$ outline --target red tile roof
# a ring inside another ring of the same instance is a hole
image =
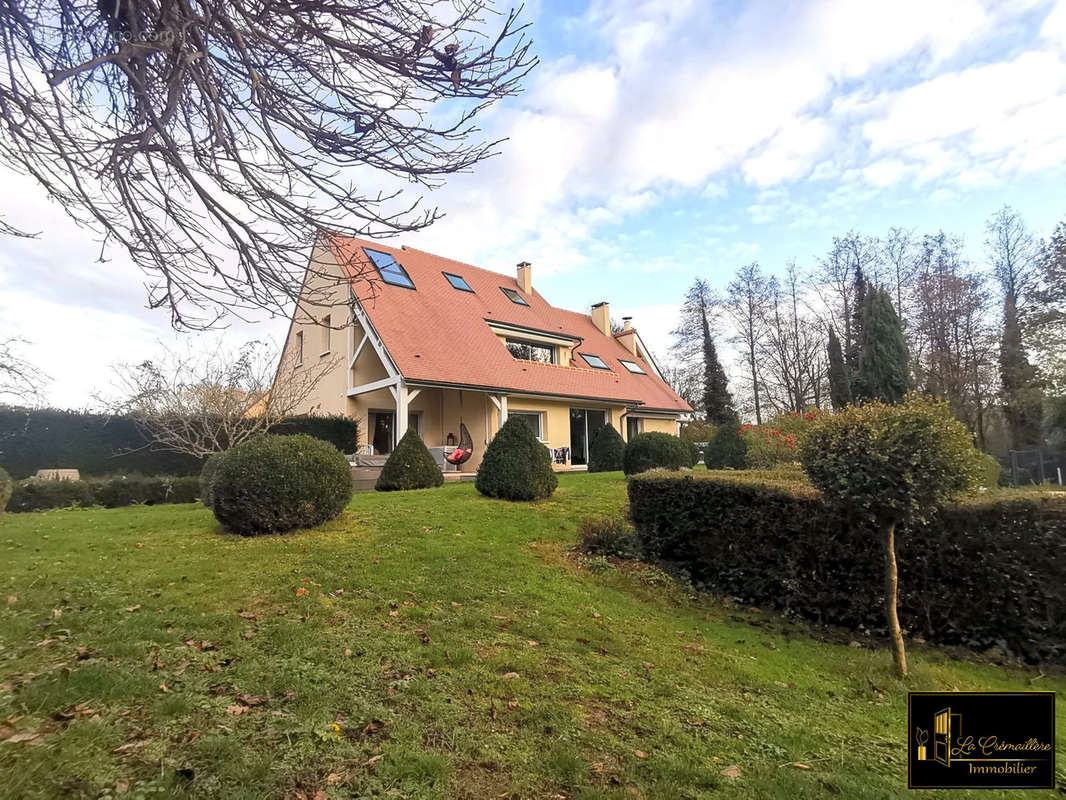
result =
[[[692,408],[654,373],[653,367],[597,328],[588,315],[551,307],[535,289],[530,293],[522,292],[515,278],[411,248],[393,248],[371,241],[334,235],[328,242],[340,265],[366,265],[352,273],[352,288],[403,377],[411,382],[423,381],[572,397],[618,401],[630,405],[681,412]],[[552,365],[515,359],[485,321],[530,328],[583,341],[576,351],[597,355],[609,365],[611,371]],[[390,254],[407,271],[416,290],[384,283],[363,251],[362,246]],[[457,274],[466,280],[474,293],[454,289],[442,273]],[[619,358],[638,362],[647,374],[632,374],[619,363]],[[501,290],[502,286],[519,292],[530,306],[513,303]]]

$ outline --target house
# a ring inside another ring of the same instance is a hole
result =
[[[512,277],[407,247],[393,248],[374,241],[326,235],[316,244],[281,360],[299,371],[330,357],[336,364],[315,387],[307,412],[343,414],[359,420],[360,453],[386,455],[409,427],[415,428],[440,461],[459,442],[463,425],[473,440],[473,455],[459,469],[474,473],[490,439],[508,417],[521,417],[551,451],[556,469],[585,468],[590,434],[604,424],[612,424],[626,440],[644,430],[678,434],[679,423],[692,409],[665,382],[652,357],[627,317],[621,330],[612,333],[609,304],[599,303],[587,314],[552,307],[533,287],[531,264],[520,263]]]

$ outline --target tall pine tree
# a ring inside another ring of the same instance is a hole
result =
[[[737,417],[728,387],[724,370],[719,360],[711,331],[710,320],[716,301],[714,293],[704,279],[697,279],[689,289],[680,310],[680,325],[672,332],[675,338],[673,350],[689,362],[699,360],[703,375],[701,397],[702,411],[707,422],[721,424]]]
[[[1021,327],[1016,306],[1012,297],[1008,295],[1005,302],[1004,325],[1000,351],[1000,369],[1003,397],[1003,409],[1007,422],[1012,448],[1017,450],[1037,446],[1041,443],[1042,419],[1042,392],[1036,370],[1030,362],[1023,344]]]
[[[908,359],[908,350],[901,321],[894,308],[890,295],[881,287],[866,285],[861,319],[861,337],[857,357],[857,364],[852,383],[852,394],[856,400],[878,400],[891,404],[900,403],[911,386]]]
[[[860,354],[863,344],[863,333],[864,317],[866,310],[868,283],[863,272],[861,265],[856,265],[853,286],[853,293],[850,326],[850,338],[845,344],[846,368],[850,371],[849,382],[857,370]]]
[[[850,381],[840,342],[834,328],[830,325],[828,335],[828,377],[831,403],[834,410],[841,410],[851,403],[852,399]]]

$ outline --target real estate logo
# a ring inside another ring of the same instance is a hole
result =
[[[910,692],[908,698],[908,784],[910,788],[1055,788],[1055,721],[1053,692],[968,692],[946,693]]]

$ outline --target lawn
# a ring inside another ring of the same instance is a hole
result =
[[[317,797],[490,798],[888,798],[906,795],[906,690],[1066,689],[1061,677],[951,659],[935,650],[913,648],[913,676],[907,684],[895,680],[887,651],[820,642],[806,629],[754,611],[695,597],[654,570],[583,563],[567,553],[582,515],[621,508],[626,490],[620,474],[563,476],[553,499],[532,505],[482,499],[468,483],[427,491],[357,495],[342,517],[314,531],[251,540],[223,535],[208,510],[192,505],[21,514],[0,516],[0,773],[0,797],[71,797],[310,798]],[[1060,708],[1058,747],[1066,744],[1066,721]]]

